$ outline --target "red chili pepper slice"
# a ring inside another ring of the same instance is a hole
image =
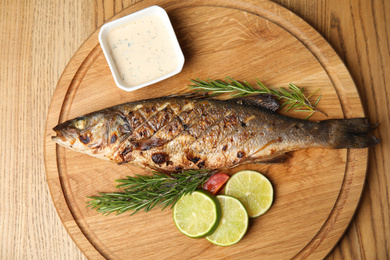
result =
[[[203,186],[203,189],[207,190],[216,195],[223,186],[227,181],[230,177],[229,175],[222,173],[217,173],[210,177]]]

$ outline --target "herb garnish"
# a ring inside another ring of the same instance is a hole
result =
[[[115,180],[121,184],[116,188],[122,188],[125,192],[101,193],[97,196],[87,197],[91,199],[87,202],[88,206],[106,215],[110,214],[114,212],[118,215],[128,211],[134,211],[132,215],[143,209],[146,212],[157,206],[162,206],[164,210],[168,205],[172,205],[182,196],[193,192],[198,186],[203,185],[213,172],[209,170],[190,170],[175,174],[167,175],[159,172],[155,172],[150,176],[137,175],[134,177],[127,176],[127,179]]]
[[[300,88],[291,82],[289,85],[289,90],[283,88],[277,89],[273,87],[268,88],[258,80],[256,80],[256,84],[261,88],[257,89],[253,88],[249,83],[245,81],[242,83],[227,76],[225,81],[221,80],[203,80],[199,79],[193,80],[190,81],[196,85],[189,85],[189,87],[196,91],[209,93],[213,96],[222,95],[220,94],[230,93],[232,98],[237,97],[241,97],[254,94],[265,94],[273,96],[278,100],[282,100],[284,101],[279,108],[287,107],[285,112],[291,110],[299,112],[309,112],[310,114],[306,119],[312,116],[315,112],[319,112],[325,115],[327,115],[316,107],[322,96],[321,94],[313,104],[308,100],[320,90],[318,90],[308,96],[304,95],[304,88]]]
[[[164,209],[173,204],[184,195],[191,193],[197,188],[205,183],[215,172],[208,170],[190,170],[179,173],[167,175],[159,172],[154,172],[152,176],[137,175],[133,177],[127,176],[127,179],[115,180],[120,183],[117,187],[123,189],[123,192],[105,193],[100,193],[99,196],[87,197],[91,199],[86,205],[95,209],[105,215],[113,213],[120,214],[131,210],[134,214],[141,210],[148,211],[156,206],[160,206]],[[316,111],[325,114],[316,107],[322,96],[320,95],[313,104],[308,100],[320,90],[318,90],[308,96],[304,95],[304,88],[300,88],[290,82],[288,90],[284,88],[276,89],[274,87],[268,88],[257,79],[256,83],[259,89],[254,89],[246,80],[242,83],[227,76],[225,81],[221,80],[190,80],[196,85],[188,85],[194,90],[200,92],[204,92],[213,96],[229,93],[232,98],[241,97],[254,94],[265,94],[273,96],[277,100],[284,100],[279,108],[287,107],[285,112],[291,110],[301,112],[309,112],[307,119],[312,116]]]

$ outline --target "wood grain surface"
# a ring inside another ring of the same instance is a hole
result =
[[[186,63],[180,74],[151,86],[129,93],[124,92],[115,86],[97,38],[99,30],[92,34],[72,58],[58,83],[49,108],[45,137],[45,155],[47,178],[54,203],[65,227],[80,249],[90,258],[124,259],[131,253],[136,259],[171,258],[185,251],[185,258],[198,257],[208,259],[215,257],[221,259],[228,257],[232,259],[251,258],[262,255],[262,259],[283,259],[298,258],[319,259],[327,255],[344,232],[357,206],[364,182],[367,164],[367,149],[350,150],[312,149],[297,151],[284,164],[247,165],[231,169],[230,174],[245,169],[257,170],[266,174],[276,189],[273,208],[264,216],[251,222],[251,226],[243,241],[232,247],[222,249],[211,245],[207,241],[189,239],[181,235],[174,227],[170,211],[145,213],[139,213],[129,218],[128,214],[106,217],[86,207],[87,196],[103,191],[109,192],[113,190],[112,182],[127,175],[148,174],[145,170],[129,165],[117,165],[59,147],[50,139],[55,133],[51,128],[60,122],[94,111],[126,102],[181,93],[190,89],[186,86],[191,78],[222,78],[229,75],[238,80],[247,80],[250,84],[259,76],[265,85],[286,86],[290,80],[312,93],[320,87],[323,97],[318,107],[328,115],[316,114],[311,120],[323,120],[329,118],[352,118],[364,116],[362,105],[355,85],[345,66],[326,41],[298,16],[270,1],[224,1],[214,0],[186,2],[146,0],[128,7],[112,19],[117,19],[156,3],[168,12],[186,57]],[[290,113],[294,117],[306,118],[304,114]],[[166,246],[164,241],[169,241],[176,246]],[[155,250],[149,250],[152,243]]]
[[[0,27],[1,39],[0,57],[1,107],[0,119],[1,124],[0,193],[0,255],[2,259],[84,259],[85,257],[72,241],[59,219],[48,190],[43,157],[43,143],[46,117],[52,95],[63,70],[81,44],[100,26],[114,15],[134,3],[126,1],[91,1],[87,2],[65,1],[26,2],[22,1],[1,1],[0,6],[1,23]],[[331,259],[388,259],[390,250],[389,241],[390,237],[389,196],[389,142],[386,138],[389,132],[389,96],[386,80],[389,76],[389,44],[390,26],[386,15],[390,10],[389,1],[306,1],[276,1],[302,18],[319,31],[331,44],[346,64],[352,75],[361,96],[366,113],[372,122],[380,122],[381,126],[373,133],[384,141],[369,152],[367,180],[357,212],[350,226],[340,242],[327,258]]]

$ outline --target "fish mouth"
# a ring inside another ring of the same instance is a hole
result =
[[[57,136],[51,136],[52,141],[53,141],[59,144],[63,143],[63,141],[61,137]]]
[[[67,141],[63,140],[61,137],[57,136],[53,136],[51,137],[52,141],[53,141],[57,144],[66,148],[70,148],[70,146]]]
[[[61,145],[65,145],[66,139],[67,139],[62,132],[63,131],[61,131],[56,127],[55,127],[52,129],[56,132],[56,136],[51,136],[52,141],[56,142],[56,143]]]

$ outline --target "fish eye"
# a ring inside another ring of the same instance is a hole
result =
[[[79,117],[81,118],[77,118],[74,124],[77,129],[82,130],[86,128],[87,121],[86,120],[84,117]]]

